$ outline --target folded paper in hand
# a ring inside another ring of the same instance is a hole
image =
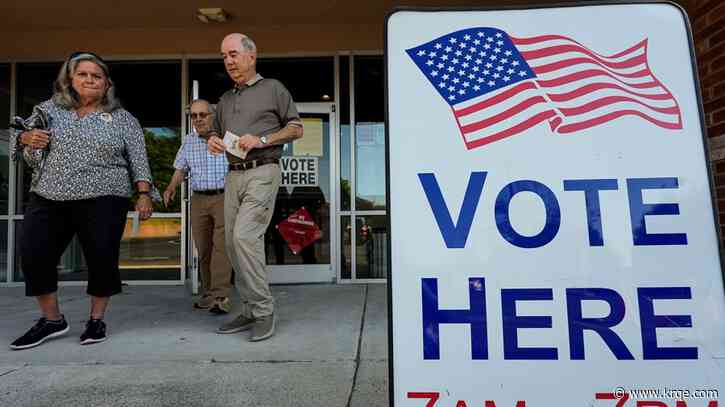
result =
[[[240,137],[227,130],[224,136],[223,141],[226,147],[226,151],[233,155],[242,159],[246,157],[248,150],[241,149],[238,145],[238,141]]]

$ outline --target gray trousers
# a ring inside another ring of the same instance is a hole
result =
[[[252,169],[240,171],[231,171],[227,174],[225,184],[225,241],[228,255],[235,271],[235,286],[239,293],[242,303],[241,311],[244,316],[254,318],[270,315],[274,312],[274,302],[269,285],[266,263],[264,237],[273,213],[277,193],[281,180],[281,170],[278,164],[266,164]]]

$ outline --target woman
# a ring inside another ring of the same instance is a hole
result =
[[[143,221],[152,215],[152,181],[141,127],[136,119],[119,105],[106,63],[98,56],[89,52],[78,52],[71,55],[63,65],[57,77],[52,98],[35,107],[34,113],[42,112],[47,118],[48,128],[14,133],[11,139],[11,149],[13,160],[20,152],[33,170],[30,204],[25,213],[21,246],[21,265],[25,277],[26,295],[36,297],[43,316],[30,330],[11,344],[12,349],[27,349],[68,332],[69,327],[59,308],[57,295],[58,279],[56,265],[74,235],[78,235],[88,267],[88,293],[91,297],[90,317],[80,338],[83,345],[106,340],[106,326],[103,319],[110,296],[121,292],[121,280],[118,266],[120,242],[125,226],[129,202],[135,188],[139,197],[135,206]]]

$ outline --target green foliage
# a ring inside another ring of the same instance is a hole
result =
[[[341,199],[341,207],[344,208],[350,209],[350,201],[351,191],[350,182],[346,179],[340,179],[340,185],[342,194]]]
[[[347,179],[340,179],[341,195],[342,193],[341,200],[342,208],[350,208],[350,197],[352,193],[350,183]],[[376,207],[375,202],[357,196],[355,202],[356,210],[371,210],[380,209],[382,208]]]
[[[148,158],[151,171],[154,180],[154,184],[161,194],[170,182],[174,172],[173,162],[181,143],[181,136],[178,127],[171,129],[176,135],[175,137],[160,137],[156,135],[148,129],[144,129],[144,135]],[[180,212],[180,200],[181,194],[178,190],[175,199],[166,207],[161,203],[154,202],[154,212]]]

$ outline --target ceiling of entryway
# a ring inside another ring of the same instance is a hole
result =
[[[561,3],[556,1],[416,0],[365,0],[353,1],[331,0],[286,0],[264,1],[214,0],[191,1],[187,0],[62,1],[56,0],[5,0],[0,3],[0,30],[5,38],[0,43],[0,59],[61,56],[74,49],[92,49],[105,54],[123,55],[183,53],[217,53],[218,43],[225,33],[238,31],[248,33],[260,43],[263,53],[285,53],[333,52],[342,49],[362,49],[381,50],[383,46],[383,27],[386,15],[395,8],[403,6],[428,7],[489,7]],[[218,24],[203,24],[196,17],[197,8],[222,7],[229,15],[229,21]],[[679,4],[687,8],[688,0],[679,0]]]

